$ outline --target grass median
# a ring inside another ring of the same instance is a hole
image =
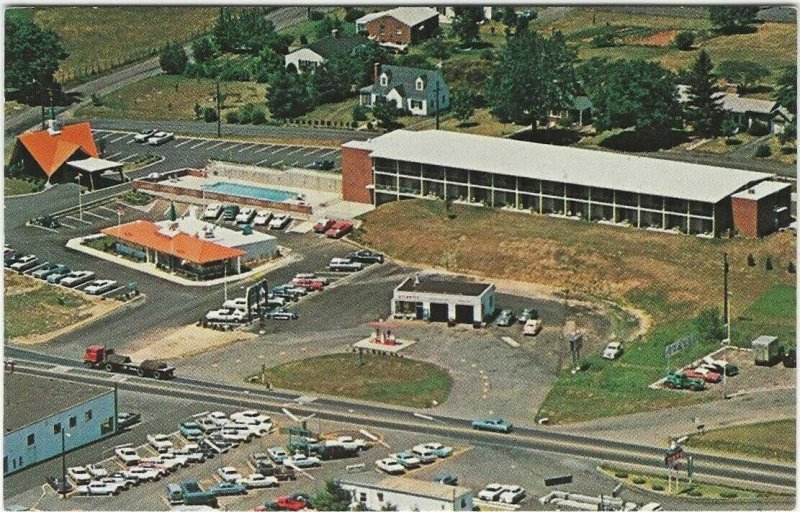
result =
[[[266,370],[265,378],[273,387],[336,396],[343,396],[363,400],[420,408],[431,407],[446,400],[452,386],[452,379],[446,370],[432,364],[396,356],[365,354],[362,361],[356,352],[321,356],[286,363]],[[249,380],[260,379],[262,375],[258,374]]]
[[[776,460],[787,463],[794,463],[796,459],[796,419],[788,419],[723,428],[691,436],[687,444],[692,447],[714,451]]]

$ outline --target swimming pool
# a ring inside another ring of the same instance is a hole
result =
[[[218,182],[201,187],[206,191],[251,198],[279,202],[283,202],[296,197],[295,193],[283,190],[260,187],[244,185],[226,182]]]

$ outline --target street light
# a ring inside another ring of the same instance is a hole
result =
[[[83,220],[82,215],[82,205],[81,184],[81,175],[79,171],[75,178],[76,183],[77,181],[78,187],[79,211],[79,218],[81,221]]]
[[[727,337],[723,342],[725,346],[723,353],[723,362],[722,381],[723,399],[727,399],[727,348],[730,344],[732,340],[731,328],[730,299],[732,292],[726,292],[726,299]]]
[[[66,472],[65,449],[65,437],[71,437],[70,434],[65,434],[65,428],[63,424],[61,424],[61,448],[62,470],[62,479],[60,483],[60,488],[62,499],[66,498]]]

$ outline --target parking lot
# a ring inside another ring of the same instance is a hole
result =
[[[153,170],[164,171],[182,167],[202,167],[210,160],[221,160],[267,167],[297,167],[304,168],[316,161],[329,160],[333,163],[333,171],[339,170],[341,163],[341,153],[340,148],[272,144],[234,141],[218,139],[176,136],[174,140],[155,146],[134,141],[135,132],[127,132],[103,130],[93,130],[95,142],[105,145],[105,158],[117,162],[130,162],[147,155],[164,156],[164,160],[148,168],[129,173],[130,177],[140,177]]]

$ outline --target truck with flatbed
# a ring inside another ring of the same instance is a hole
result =
[[[84,366],[89,368],[100,369],[110,372],[135,374],[141,377],[151,377],[159,380],[170,379],[174,378],[174,367],[162,362],[151,360],[146,360],[140,363],[133,362],[130,357],[116,353],[114,349],[99,345],[92,345],[87,347],[84,356]]]

